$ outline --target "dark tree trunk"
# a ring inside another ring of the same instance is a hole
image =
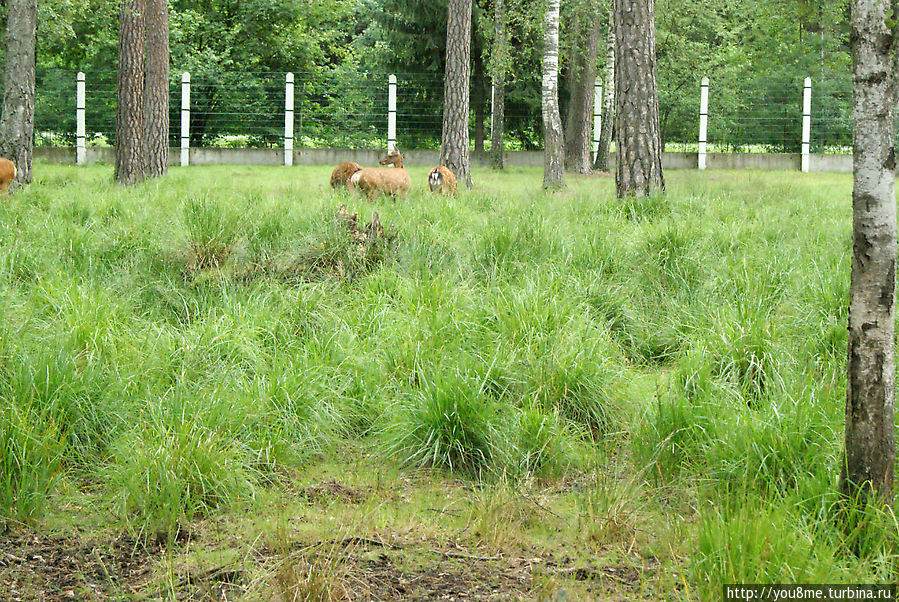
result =
[[[850,290],[845,452],[840,481],[840,493],[863,504],[870,497],[875,496],[890,504],[892,500],[895,454],[894,435],[894,323],[897,246],[896,204],[894,188],[896,161],[894,143],[894,109],[897,100],[894,58],[896,30],[886,25],[892,16],[889,3],[875,0],[851,0],[851,29],[853,96],[853,247]]]
[[[615,75],[616,177],[616,190],[619,198],[635,194],[648,195],[655,190],[665,190],[661,161],[662,155],[656,73],[654,0],[614,0],[614,18],[616,45]]]
[[[474,146],[475,153],[484,153],[485,132],[484,123],[486,111],[485,110],[486,97],[483,60],[480,56],[476,56],[474,60],[474,71],[473,94],[472,101],[474,105],[475,120],[474,135],[475,133]]]
[[[442,134],[440,163],[450,169],[467,187],[471,187],[469,140],[470,66],[471,27],[472,7],[471,0],[450,0],[448,7],[446,63]]]
[[[580,76],[584,68],[584,54],[582,48],[582,43],[585,17],[580,2],[572,2],[570,22],[566,36],[566,42],[570,44],[568,73],[562,78],[567,82],[568,94],[568,105],[565,112],[564,138],[565,146],[565,168],[571,170],[572,141],[573,133],[577,119],[575,112],[575,106],[578,102]]]
[[[544,176],[543,185],[544,189],[556,190],[564,187],[564,145],[561,119],[559,110],[558,93],[559,35],[560,0],[548,0],[545,18],[545,27],[543,61],[542,107],[544,131]]]
[[[603,72],[603,93],[600,134],[598,148],[593,168],[607,173],[611,170],[610,155],[612,136],[614,125],[614,84],[615,48],[614,25],[614,12],[610,9],[606,46],[606,63]]]
[[[143,103],[145,36],[145,0],[122,0],[119,25],[119,62],[117,76],[117,107],[115,145],[116,158],[115,173],[115,181],[125,185],[131,185],[143,179],[144,170],[143,159],[144,118]]]
[[[35,48],[36,0],[8,0],[7,15],[5,77],[6,83],[3,94],[3,113],[0,119],[0,155],[13,161],[17,168],[16,185],[30,183],[32,178],[32,168],[35,92]]]
[[[585,175],[592,171],[591,143],[596,75],[596,64],[600,25],[600,20],[589,2],[587,14],[583,16],[586,27],[583,35],[576,38],[570,78],[570,100],[565,137],[566,147],[566,165],[568,169]]]
[[[504,0],[495,0],[495,35],[492,55],[493,71],[493,92],[491,102],[492,121],[491,134],[491,149],[492,165],[494,169],[504,169],[504,114],[505,92],[505,75],[507,70],[509,57],[505,17]]]
[[[145,176],[150,177],[159,177],[167,172],[169,156],[169,44],[168,9],[167,0],[146,0],[146,45],[145,84],[143,97],[145,158]]]

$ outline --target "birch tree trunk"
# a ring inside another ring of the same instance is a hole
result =
[[[491,133],[491,149],[492,165],[494,169],[504,169],[504,115],[505,93],[505,75],[508,68],[509,56],[505,15],[504,0],[495,0],[495,34],[491,60],[492,66],[493,93],[491,101],[492,122]]]
[[[594,164],[594,169],[605,172],[611,171],[610,160],[610,152],[614,119],[614,102],[615,45],[614,22],[614,11],[610,10],[609,15],[609,23],[606,42],[606,61],[603,73],[603,92],[600,135],[597,153]]]
[[[144,120],[143,101],[144,79],[145,29],[144,17],[146,5],[145,0],[122,0],[119,22],[119,62],[117,74],[117,106],[115,140],[116,161],[114,178],[119,184],[130,185],[143,179],[144,169],[143,160]]]
[[[656,72],[654,0],[614,0],[614,14],[616,49],[615,55],[615,77],[616,177],[616,191],[619,198],[637,194],[647,195],[656,190],[665,190],[661,161],[661,146]]]
[[[895,453],[894,436],[894,323],[897,246],[896,206],[894,184],[896,164],[893,117],[897,99],[894,57],[896,30],[886,24],[893,17],[889,3],[882,0],[851,0],[851,33],[853,96],[853,249],[851,271],[848,344],[848,372],[845,437],[845,456],[840,479],[840,493],[864,503],[872,494],[891,504]]]
[[[445,85],[440,163],[454,172],[458,180],[464,182],[467,187],[471,187],[472,183],[470,172],[469,131],[471,24],[472,8],[471,0],[449,0],[448,7],[446,64],[445,71]]]
[[[143,95],[143,104],[145,156],[145,177],[161,177],[167,172],[169,156],[169,43],[168,8],[167,0],[146,0],[146,46],[145,83]]]
[[[586,14],[582,16],[585,27],[582,35],[575,39],[574,54],[572,61],[572,72],[570,76],[570,99],[565,136],[566,150],[566,167],[581,174],[589,174],[592,170],[591,149],[594,100],[596,77],[596,64],[600,22],[592,2],[586,6]]]
[[[11,160],[17,167],[16,185],[31,183],[32,176],[33,139],[35,95],[35,48],[36,0],[8,0],[7,14],[5,77],[6,84],[3,93],[3,112],[0,121],[0,155]]]
[[[543,63],[542,110],[544,130],[544,173],[543,188],[554,190],[564,187],[564,179],[563,134],[558,99],[559,34],[560,0],[548,0],[545,18],[545,29]]]

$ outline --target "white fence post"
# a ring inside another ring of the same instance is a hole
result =
[[[397,79],[395,75],[391,74],[389,78],[388,115],[388,153],[396,149],[397,135],[396,131],[397,105]]]
[[[76,83],[76,161],[77,165],[84,165],[86,162],[86,126],[85,113],[86,101],[85,74],[78,71]]]
[[[284,166],[293,166],[294,127],[294,73],[286,73],[285,103],[285,118],[284,141]]]
[[[180,148],[180,164],[183,168],[189,166],[190,158],[189,146],[190,142],[190,97],[191,91],[190,76],[190,72],[183,72],[182,77],[181,102],[181,125]]]
[[[593,131],[593,154],[592,154],[594,161],[598,152],[599,146],[599,141],[601,129],[602,111],[602,86],[601,79],[597,78],[594,86]]]
[[[700,115],[698,158],[698,168],[702,170],[706,169],[707,157],[708,112],[708,103],[709,81],[708,77],[702,77],[701,82]]]
[[[810,164],[810,139],[811,117],[811,77],[806,77],[804,81],[803,112],[801,159],[801,172],[809,172]]]

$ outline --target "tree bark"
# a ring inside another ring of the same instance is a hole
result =
[[[612,135],[614,124],[614,102],[615,45],[614,22],[614,11],[610,10],[606,46],[606,63],[603,72],[603,93],[600,134],[598,148],[594,164],[594,169],[605,172],[611,171],[610,160],[610,154]]]
[[[145,22],[144,17],[146,5],[145,0],[122,0],[119,24],[119,62],[117,74],[117,107],[115,140],[116,162],[114,175],[116,182],[126,185],[131,185],[143,179],[144,169],[143,160],[144,118],[143,103],[145,36]]]
[[[505,75],[507,71],[509,58],[505,14],[504,0],[495,0],[495,31],[494,44],[492,53],[493,91],[491,102],[492,121],[491,134],[491,154],[493,169],[504,169],[504,131]]]
[[[563,133],[558,98],[559,33],[560,0],[548,0],[545,18],[545,28],[543,64],[542,108],[544,131],[544,173],[543,188],[553,190],[564,187]]]
[[[35,92],[35,52],[36,0],[9,0],[7,8],[5,79],[6,83],[3,94],[3,113],[0,119],[0,155],[13,161],[17,168],[16,185],[31,183],[32,177]]]
[[[469,136],[470,71],[471,29],[472,5],[470,0],[450,0],[448,4],[447,42],[443,120],[440,163],[450,169],[469,188],[472,184],[470,169]]]
[[[614,0],[614,17],[616,46],[615,67],[615,121],[617,146],[616,191],[619,198],[637,194],[648,195],[656,190],[665,190],[661,161],[661,145],[656,72],[654,0]]]
[[[853,249],[851,269],[848,346],[848,373],[845,430],[845,456],[841,472],[840,490],[843,495],[863,503],[873,495],[891,504],[895,455],[894,432],[894,328],[897,234],[894,184],[896,164],[893,117],[897,99],[895,65],[896,29],[887,27],[891,5],[881,0],[851,0],[851,33],[853,96]]]
[[[587,6],[587,13],[581,17],[586,25],[582,34],[576,37],[572,60],[572,71],[570,75],[570,99],[565,136],[566,148],[566,165],[568,169],[583,174],[589,174],[592,170],[591,150],[594,101],[596,77],[596,64],[600,25],[600,21],[591,1]]]
[[[146,0],[146,47],[145,80],[143,96],[144,135],[145,151],[145,177],[158,177],[167,173],[169,154],[169,42],[168,9],[167,0]]]
[[[483,61],[482,57],[476,56],[474,60],[473,105],[474,103],[475,123],[475,129],[474,151],[479,154],[484,152],[485,130],[484,126],[486,93],[485,92]]]

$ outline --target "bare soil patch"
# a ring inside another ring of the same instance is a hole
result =
[[[363,502],[366,496],[363,491],[342,484],[336,480],[330,480],[303,488],[299,492],[301,496],[306,498],[311,503],[316,503],[320,504],[332,501],[339,501],[352,504],[357,504]]]
[[[135,586],[144,581],[150,573],[153,557],[160,552],[159,548],[147,548],[130,538],[122,537],[103,543],[83,541],[75,537],[45,535],[27,531],[0,535],[0,599],[14,601],[100,600],[136,592]]]

